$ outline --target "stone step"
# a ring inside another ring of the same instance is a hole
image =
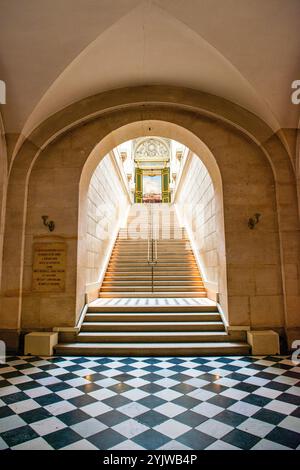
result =
[[[159,261],[158,259],[158,263],[161,268],[164,268],[171,267],[175,268],[183,266],[187,269],[193,267],[197,268],[197,264],[194,260],[190,260],[188,263],[184,263],[179,261],[165,261],[163,260]],[[122,261],[118,260],[119,261],[113,261],[113,260],[109,262],[109,266],[111,267],[113,266],[115,270],[119,267],[126,267],[129,265],[142,267],[143,266],[148,265],[147,260],[147,259],[144,261],[136,261],[132,260],[131,262]]]
[[[129,215],[127,219],[127,226],[130,224],[134,223],[135,226],[143,225],[164,226],[175,226],[184,229],[184,226],[179,223],[177,219],[165,217],[164,214],[156,214],[153,218],[153,223],[150,216],[138,215],[131,216]],[[120,230],[124,229],[124,225],[120,229]]]
[[[157,240],[159,244],[165,243],[183,245],[191,241],[186,237],[180,237],[175,233],[168,233],[164,232],[156,236],[152,237]],[[131,234],[125,234],[119,235],[116,239],[116,243],[132,244],[136,243],[141,244],[139,243],[144,243],[148,244],[148,237],[142,235],[139,237],[135,235]]]
[[[177,322],[196,322],[201,323],[216,322],[218,323],[222,320],[220,314],[216,311],[196,311],[198,312],[188,311],[183,312],[182,309],[172,307],[172,312],[164,311],[160,308],[157,312],[149,311],[151,312],[144,311],[148,308],[146,306],[143,311],[120,311],[120,308],[123,309],[125,308],[120,306],[118,311],[117,308],[110,307],[111,311],[90,311],[91,307],[90,306],[88,312],[84,318],[84,322],[100,323],[109,322],[115,323],[118,322],[138,322],[136,323],[145,322],[155,322],[153,323],[163,322],[167,323],[172,322],[173,324]],[[135,307],[140,310],[141,310],[141,307]]]
[[[141,246],[146,245],[148,245],[148,237],[135,237],[125,234],[121,236],[120,235],[117,237],[116,242],[119,245],[126,245],[131,246],[129,245],[137,244]],[[166,236],[160,236],[158,239],[158,244],[161,245],[165,244],[183,246],[186,244],[190,244],[190,240],[188,238],[184,237],[179,238],[173,237],[175,236],[171,237],[164,235]]]
[[[170,227],[168,226],[179,228],[183,230],[185,230],[184,226],[180,224],[178,220],[170,218],[164,216],[162,217],[158,215],[154,215],[153,219],[152,221],[150,217],[136,216],[131,218],[129,214],[126,227],[127,226],[131,225],[134,227],[140,227],[138,226],[146,227],[151,226],[160,228],[163,227]],[[125,228],[124,225],[119,229],[121,230]]]
[[[55,354],[65,356],[79,355],[86,356],[137,356],[156,356],[160,357],[167,356],[209,356],[248,355],[250,351],[249,344],[242,342],[226,342],[178,343],[116,343],[112,344],[106,343],[79,343],[66,343],[58,344],[55,348]]]
[[[160,240],[158,241],[157,242],[157,248],[160,249],[166,249],[170,250],[172,249],[181,250],[185,250],[189,249],[191,252],[192,250],[189,242],[185,241],[175,240]],[[141,250],[147,248],[149,242],[139,241],[137,239],[137,243],[135,245],[129,241],[124,241],[116,242],[113,249],[124,249],[133,250],[136,248]]]
[[[233,335],[229,335],[223,331],[149,331],[129,331],[101,332],[96,331],[92,332],[80,332],[77,337],[77,342],[93,342],[118,343],[122,342],[131,343],[144,343],[148,342],[152,343],[171,342],[183,343],[190,342],[228,342],[236,339]],[[116,329],[118,328],[116,324]]]
[[[200,322],[202,321],[184,321],[182,316],[180,321],[173,322],[171,321],[160,321],[156,322],[146,321],[122,321],[124,322],[109,321],[105,322],[101,321],[84,321],[81,328],[81,332],[95,332],[112,331],[116,332],[127,331],[134,331],[147,332],[151,331],[155,332],[160,331],[226,331],[222,321]]]
[[[117,264],[139,265],[144,264],[148,262],[148,253],[145,253],[142,257],[132,255],[125,257],[120,257],[116,258],[114,256],[110,258],[110,264]],[[157,256],[158,261],[162,264],[166,266],[175,264],[185,266],[195,265],[196,261],[194,257],[183,257],[185,256],[180,257],[170,256],[171,257],[165,256],[161,257]]]
[[[163,291],[165,292],[160,292],[154,291],[148,290],[150,291],[138,292],[123,292],[119,291],[115,292],[100,292],[99,297],[102,298],[156,298],[154,297],[161,298],[179,298],[177,297],[186,298],[206,298],[206,292],[201,293],[197,292],[169,292]]]
[[[113,268],[112,266],[107,269],[106,273],[116,274],[121,273],[151,273],[151,266],[147,265],[139,266],[140,267],[128,266],[129,267],[124,266],[118,267],[118,269]],[[166,266],[162,268],[159,264],[154,267],[154,272],[158,274],[161,273],[167,273],[169,272],[174,273],[174,270],[172,266],[170,267]],[[175,272],[178,273],[180,272],[181,274],[186,273],[190,273],[189,267],[185,266],[181,266],[177,267]]]
[[[136,268],[132,265],[127,266],[123,265],[119,265],[115,267],[113,264],[110,265],[108,271],[107,269],[107,274],[113,275],[117,275],[121,273],[131,272],[132,274],[141,275],[145,274],[152,276],[152,268],[151,264],[146,263],[144,264],[139,264]],[[158,263],[153,265],[153,274],[159,275],[162,274],[168,275],[168,273],[172,274],[176,272],[180,275],[193,272],[192,277],[202,278],[196,266],[185,266],[185,269],[180,269],[181,266],[175,266],[176,270],[172,264],[173,269],[168,269],[168,266],[163,266]]]
[[[145,256],[147,259],[148,250],[146,246],[144,250],[140,250],[136,249],[131,251],[125,248],[118,252],[114,251],[111,256],[114,257],[128,257],[128,258],[132,257],[136,258]],[[162,247],[161,249],[156,251],[158,255],[168,257],[173,256],[179,258],[184,257],[188,258],[190,257],[194,258],[194,254],[189,250],[182,249],[182,251],[175,250],[171,249],[165,250]],[[149,250],[151,253],[151,246]]]
[[[161,318],[162,314],[174,315],[175,318],[183,314],[187,317],[187,314],[192,315],[200,315],[203,320],[203,315],[217,315],[219,319],[220,316],[217,305],[176,305],[176,300],[169,305],[153,305],[153,299],[152,303],[140,305],[124,305],[123,301],[118,304],[107,306],[109,305],[97,305],[97,301],[92,302],[88,307],[88,313],[95,314],[110,314],[114,315],[119,313],[134,314],[156,315],[156,319]]]
[[[196,260],[192,259],[188,260],[180,259],[174,259],[170,258],[166,259],[160,259],[158,256],[157,260],[157,264],[161,267],[175,267],[173,266],[182,267],[188,269],[192,266],[197,266]],[[109,265],[114,266],[126,267],[128,264],[128,267],[141,266],[148,265],[148,259],[146,255],[144,258],[138,259],[134,259],[132,258],[127,260],[119,259],[118,260],[114,259],[110,259]]]
[[[149,231],[147,227],[143,227],[141,230],[137,230],[133,225],[133,229],[124,229],[118,233],[118,239],[124,237],[131,239],[137,239],[148,240],[148,238],[153,238],[169,240],[176,240],[176,239],[180,240],[184,238],[187,239],[187,231],[183,230],[176,227],[164,227],[157,230]]]
[[[130,253],[124,250],[124,252],[120,253],[113,253],[111,256],[111,260],[115,260],[115,261],[119,260],[123,261],[124,260],[134,261],[147,259],[148,253],[148,249],[142,252],[138,252],[138,251]],[[184,261],[195,260],[194,255],[190,252],[185,251],[181,253],[175,252],[170,252],[162,251],[157,253],[159,259],[166,260],[176,260],[184,262]],[[150,252],[151,254],[151,249]]]
[[[148,233],[148,230],[151,234],[151,225],[150,221],[144,220],[139,219],[138,222],[135,218],[135,220],[129,221],[126,228],[121,228],[118,233],[121,233],[128,230],[130,232],[141,232]],[[185,228],[175,223],[167,224],[163,224],[160,222],[157,223],[153,225],[153,230],[154,232],[159,230],[160,231],[168,230],[172,231],[174,230],[180,232],[186,232]]]
[[[116,252],[112,253],[111,258],[116,259],[114,260],[121,259],[119,260],[126,259],[134,261],[147,259],[148,255],[148,249],[141,251],[135,250],[131,251],[125,250],[122,252]],[[175,251],[177,250],[171,251],[162,250],[157,252],[157,254],[160,259],[164,259],[166,260],[175,258],[180,260],[184,260],[195,259],[194,255],[191,251],[184,250],[181,252]],[[151,255],[151,248],[149,251]]]
[[[104,279],[109,279],[113,280],[114,279],[119,280],[123,279],[134,280],[138,279],[141,280],[145,279],[146,280],[152,279],[151,269],[147,272],[142,273],[136,272],[135,273],[129,272],[117,272],[119,273],[111,272],[107,272]],[[157,274],[154,270],[154,280],[186,281],[191,280],[197,279],[202,279],[199,275],[195,274],[183,275],[185,274],[179,275]]]
[[[140,247],[139,246],[133,247],[121,247],[115,246],[113,250],[112,254],[117,255],[136,254],[142,255],[144,253],[148,251],[148,246]],[[182,255],[182,254],[193,255],[194,257],[193,251],[189,248],[187,249],[184,245],[179,247],[174,247],[167,245],[169,246],[161,247],[157,246],[157,251],[161,253]]]
[[[119,286],[132,286],[136,285],[140,286],[145,285],[145,286],[152,285],[152,281],[151,276],[147,279],[141,279],[141,280],[137,277],[133,282],[127,279],[121,278],[118,280],[107,278],[106,277],[102,285],[102,286],[106,287],[110,285],[115,285],[115,287]],[[188,282],[180,283],[182,282],[175,283],[171,280],[161,279],[163,280],[154,279],[154,285],[159,286],[168,286],[168,287],[172,286],[177,287],[175,286],[187,287],[187,286],[204,288],[204,285],[200,279],[193,280]],[[128,285],[127,283],[128,280]]]
[[[173,285],[169,286],[163,283],[156,282],[152,284],[152,281],[143,281],[141,282],[133,283],[129,284],[125,283],[113,283],[109,282],[107,283],[103,283],[100,290],[101,293],[110,291],[113,292],[117,291],[124,292],[128,291],[131,292],[141,292],[146,290],[151,291],[153,285],[153,289],[158,292],[164,291],[167,292],[184,292],[194,290],[198,292],[205,292],[205,287],[200,284],[196,284],[179,285],[175,286]]]
[[[200,274],[196,265],[188,263],[183,266],[182,264],[176,265],[179,263],[165,265],[159,262],[153,265],[154,272],[164,272],[169,268],[174,268],[167,270],[174,273],[178,271],[177,268],[183,267],[186,268],[179,271],[189,272],[193,271],[192,272],[196,275],[200,277]],[[147,263],[140,263],[136,266],[132,263],[133,264],[119,263],[114,264],[110,263],[108,272],[111,273],[121,272],[121,271],[125,272],[127,267],[128,271],[132,270],[132,272],[138,272],[134,269],[142,269],[147,272],[146,270],[150,271],[150,275],[152,272],[152,265]]]
[[[172,279],[170,280],[165,279],[153,278],[153,284],[161,288],[165,286],[167,290],[168,289],[179,289],[179,291],[188,287],[204,287],[203,280],[199,277],[194,277],[193,279],[183,280],[178,280],[176,281]],[[125,286],[131,287],[147,285],[152,284],[152,279],[151,275],[146,279],[139,279],[138,275],[135,279],[121,278],[113,279],[105,277],[101,287],[106,287],[110,286],[119,287],[127,287]]]
[[[163,243],[169,244],[173,244],[183,245],[190,242],[191,241],[187,238],[182,238],[184,237],[179,238],[178,235],[174,234],[168,234],[164,233],[157,236],[159,237],[154,237],[158,242],[159,246]],[[135,236],[131,236],[130,234],[125,234],[121,236],[119,235],[116,239],[116,243],[132,244],[136,243],[140,244],[144,243],[148,244],[148,237],[141,236],[140,238]]]
[[[123,256],[130,257],[138,257],[147,256],[148,252],[148,247],[141,249],[138,247],[130,249],[128,248],[116,249],[112,252],[111,256],[118,257],[116,256],[123,257]],[[165,248],[161,247],[161,248],[157,250],[157,254],[161,256],[165,255],[165,256],[188,257],[194,257],[194,253],[190,249],[186,249],[183,247],[179,249],[173,248]],[[151,253],[151,245],[149,250]]]
[[[131,292],[135,291],[140,292],[147,288],[150,289],[153,283],[144,281],[143,285],[131,284],[116,284],[118,283],[110,284],[102,284],[100,291],[101,293],[110,291],[113,292],[117,291],[124,292],[128,290]],[[154,284],[155,291],[160,292],[164,291],[165,292],[184,292],[194,289],[198,291],[205,291],[205,288],[201,285],[195,285],[189,284],[185,286],[177,285],[171,285],[173,284],[168,285],[161,283]]]
[[[128,286],[145,285],[152,284],[152,280],[150,275],[150,277],[146,279],[137,279],[131,280],[127,278],[122,280],[116,279],[107,279],[105,278],[103,282],[101,287],[116,286]],[[198,279],[190,280],[170,280],[153,278],[153,284],[157,286],[170,286],[174,287],[179,286],[198,286],[203,287],[203,281]]]
[[[164,286],[154,285],[152,291],[152,287],[151,283],[146,285],[132,286],[104,286],[100,291],[100,297],[106,296],[107,299],[107,294],[111,293],[113,298],[115,298],[118,291],[123,299],[126,293],[130,294],[129,297],[131,297],[136,293],[136,297],[140,297],[140,294],[146,293],[149,294],[149,297],[155,297],[154,293],[157,293],[159,298],[164,291],[166,297],[174,297],[175,293],[179,294],[183,297],[186,297],[186,294],[191,292],[193,289],[197,295],[201,297],[206,293],[205,288],[201,286],[191,286],[184,288],[178,289],[167,288]]]
[[[120,236],[126,235],[126,236],[130,235],[129,239],[133,241],[133,239],[142,241],[147,241],[149,237],[154,236],[156,235],[155,229],[153,232],[146,227],[142,227],[142,229],[137,230],[132,227],[128,227],[130,228],[121,229],[118,234]],[[168,228],[166,227],[160,230],[164,233],[167,233],[168,231],[173,232],[172,236],[174,233],[178,236],[177,240],[179,241],[183,239],[189,240],[186,230],[179,229],[175,227],[176,228]],[[174,237],[172,237],[171,240],[174,240]]]
[[[143,256],[147,258],[148,250],[146,248],[142,250],[138,248],[134,249],[121,249],[123,250],[118,249],[114,249],[111,256],[116,257],[141,257]],[[171,249],[173,248],[163,249],[164,248],[157,250],[158,257],[159,256],[172,256],[183,257],[187,256],[190,257],[194,257],[193,251],[189,250],[184,249],[186,248],[178,249]]]
[[[132,244],[128,241],[125,242],[116,242],[113,248],[113,252],[125,253],[126,252],[132,253],[137,251],[140,253],[147,252],[149,244],[151,250],[151,243],[132,243]],[[157,251],[161,252],[188,253],[193,253],[193,251],[190,244],[187,244],[187,242],[180,243],[174,242],[174,244],[170,243],[171,242],[166,243],[162,243],[162,241],[157,241],[156,245]]]

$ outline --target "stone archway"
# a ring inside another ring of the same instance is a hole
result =
[[[227,299],[226,251],[225,242],[223,201],[222,178],[216,161],[213,155],[207,146],[196,136],[185,128],[171,122],[158,120],[144,120],[130,123],[117,129],[107,136],[95,146],[88,158],[83,168],[79,186],[78,245],[78,254],[77,265],[80,269],[84,269],[86,256],[86,215],[87,193],[91,177],[102,158],[113,148],[110,147],[112,140],[116,146],[125,141],[146,136],[158,136],[176,140],[188,147],[192,152],[200,158],[210,174],[213,184],[218,208],[216,212],[217,222],[216,220],[218,242],[219,258],[219,277],[218,282],[219,290],[218,295],[220,300],[220,304],[226,320],[228,320]],[[83,306],[82,302],[84,298],[85,288],[82,277],[78,271],[77,276],[77,311],[79,312]],[[101,285],[95,285],[95,296]]]
[[[285,328],[290,335],[296,334],[298,325],[297,312],[299,308],[299,248],[296,179],[290,160],[279,137],[273,134],[266,124],[240,107],[220,98],[194,91],[172,87],[139,87],[104,93],[68,107],[47,120],[22,145],[12,166],[9,183],[4,248],[4,276],[1,290],[2,330],[18,333],[21,328],[21,317],[25,325],[33,326],[29,317],[29,310],[41,319],[35,328],[50,327],[45,321],[50,310],[61,310],[53,321],[72,328],[76,321],[76,282],[70,277],[67,304],[53,298],[51,303],[39,299],[37,303],[30,294],[29,281],[31,270],[31,247],[32,237],[45,235],[40,226],[40,210],[48,209],[51,198],[49,186],[55,157],[61,160],[60,167],[74,169],[67,173],[69,191],[65,194],[58,176],[56,188],[51,187],[52,192],[66,197],[64,202],[68,203],[69,219],[60,222],[65,228],[58,236],[69,236],[72,258],[77,259],[77,241],[78,195],[82,167],[97,143],[107,138],[107,149],[115,147],[114,132],[130,123],[156,120],[171,122],[189,131],[199,139],[203,140],[218,162],[223,182],[227,251],[229,323],[234,326],[241,326]],[[275,272],[267,274],[274,277],[277,293],[264,286],[265,274],[262,267],[261,282],[257,278],[258,293],[253,291],[253,278],[246,276],[246,271],[234,266],[237,260],[237,243],[244,253],[256,254],[249,260],[259,263],[265,256],[273,258],[276,266]],[[264,197],[266,202],[263,236],[258,239],[257,232],[244,232],[247,219],[262,202]],[[43,188],[36,214],[32,206],[32,193],[41,189],[37,181],[41,181]],[[53,205],[53,217],[60,221],[63,215],[60,206]],[[245,202],[236,208],[237,195]],[[263,315],[258,316],[261,306],[265,308]],[[258,198],[258,191],[262,191],[263,198]],[[240,230],[239,235],[234,231],[237,226]],[[245,198],[245,181],[248,190]],[[245,278],[241,280],[241,273],[245,274]],[[46,179],[45,167],[48,172]]]

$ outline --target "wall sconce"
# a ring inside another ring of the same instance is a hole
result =
[[[180,162],[182,158],[183,154],[184,153],[180,150],[177,150],[176,153],[176,159]]]
[[[43,221],[43,223],[47,228],[48,226],[48,228],[50,232],[54,231],[55,225],[54,221],[48,221],[48,216],[44,215],[41,217]]]
[[[254,217],[249,218],[248,222],[248,226],[251,230],[255,228],[255,227],[258,223],[260,219],[261,215],[260,213],[256,213],[255,212]]]
[[[121,151],[120,154],[121,161],[124,163],[127,158],[127,152],[123,151]]]

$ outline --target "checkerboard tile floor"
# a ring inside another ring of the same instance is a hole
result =
[[[137,449],[164,450],[239,449],[300,449],[300,367],[295,365],[286,357],[223,357],[117,358],[55,357],[51,358],[29,357],[9,357],[7,364],[0,365],[0,449],[73,449],[132,450]]]

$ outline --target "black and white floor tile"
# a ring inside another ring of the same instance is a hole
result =
[[[116,358],[56,357],[51,358],[29,357],[11,357],[6,364],[0,364],[0,449],[75,449],[130,450],[147,449],[151,450],[252,449],[280,450],[287,449],[300,449],[300,366],[296,366],[288,357],[224,357]]]

